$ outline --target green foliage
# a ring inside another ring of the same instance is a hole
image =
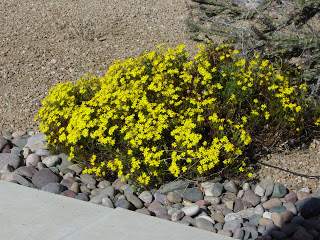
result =
[[[267,134],[281,129],[283,134],[299,135],[302,129],[310,123],[320,125],[320,112],[312,111],[312,107],[305,97],[307,89],[301,79],[299,70],[284,69],[281,64],[274,64],[255,55],[250,61],[237,57],[238,50],[230,48],[227,44],[218,47],[208,43],[207,47],[199,44],[199,53],[191,61],[182,44],[175,49],[168,48],[165,52],[163,45],[158,46],[158,50],[146,53],[136,58],[123,61],[115,61],[103,78],[87,76],[74,84],[64,83],[51,89],[37,117],[40,121],[40,129],[46,134],[49,147],[53,150],[69,153],[71,160],[84,167],[84,173],[91,173],[102,178],[113,172],[124,179],[128,179],[140,186],[152,186],[178,177],[193,178],[204,176],[224,168],[229,168],[239,172],[247,172],[244,151],[256,134],[263,132]]]

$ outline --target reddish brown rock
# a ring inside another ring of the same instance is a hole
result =
[[[75,198],[77,195],[77,193],[70,190],[66,190],[62,192],[59,194],[65,196],[72,198]]]

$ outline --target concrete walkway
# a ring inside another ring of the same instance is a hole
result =
[[[213,240],[229,240],[234,239],[207,231],[157,218],[118,208],[112,209],[86,202],[34,189],[29,188],[16,184],[0,180],[0,233],[1,239],[20,240],[40,240],[44,239],[48,240],[69,239],[82,240],[95,239],[111,239],[118,240],[122,239],[139,240],[157,240],[164,239],[168,240],[173,239],[193,240],[198,239],[204,240],[208,239]]]

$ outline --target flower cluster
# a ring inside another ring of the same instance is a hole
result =
[[[139,185],[153,185],[166,180],[183,176],[189,178],[205,175],[227,166],[236,167],[237,171],[243,172],[247,169],[242,152],[249,145],[256,130],[268,124],[272,127],[278,120],[284,128],[303,129],[308,104],[305,99],[306,87],[299,78],[299,74],[292,78],[290,71],[281,69],[280,65],[274,64],[255,55],[252,60],[241,59],[236,55],[240,52],[226,45],[214,46],[208,42],[207,46],[199,45],[199,51],[192,62],[183,45],[165,50],[163,45],[158,46],[157,51],[147,52],[137,58],[114,62],[104,77],[86,76],[74,84],[64,83],[53,88],[43,103],[43,107],[37,116],[40,120],[40,129],[47,135],[49,147],[67,152],[72,160],[84,167],[84,173],[94,174],[99,177],[105,177],[110,171]],[[319,116],[313,116],[315,124],[319,125]]]

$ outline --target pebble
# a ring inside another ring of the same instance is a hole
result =
[[[197,218],[195,224],[195,226],[201,229],[213,232],[215,231],[214,227],[212,223],[212,222],[209,221],[203,218]]]
[[[223,186],[225,190],[233,193],[237,193],[238,192],[238,188],[236,184],[235,185],[234,181],[229,181],[225,184],[223,185],[225,186]]]
[[[243,195],[242,200],[247,202],[251,204],[253,206],[254,206],[258,205],[261,201],[260,197],[255,194],[252,190],[249,189],[244,192],[244,197]]]
[[[142,201],[136,196],[133,194],[127,194],[126,197],[129,202],[135,206],[135,208],[139,209],[142,208],[144,207],[142,206],[144,206]]]
[[[224,230],[230,230],[234,233],[235,231],[241,227],[241,222],[237,220],[229,220],[231,221],[226,221],[223,227]]]
[[[20,157],[14,154],[10,153],[0,153],[0,168],[2,168],[7,164],[8,164],[14,168],[15,169],[16,169],[21,166],[22,162]]]
[[[187,206],[181,209],[187,217],[188,216],[192,216],[196,215],[199,211],[200,210],[200,206],[194,204],[194,205]]]
[[[147,203],[151,203],[153,200],[153,195],[148,191],[144,191],[138,196],[143,202]]]
[[[135,211],[139,213],[149,215],[179,223],[193,226],[202,229],[238,239],[318,239],[320,230],[320,187],[317,191],[319,194],[312,193],[306,188],[301,188],[297,193],[288,191],[284,185],[275,183],[270,176],[257,183],[245,182],[238,185],[232,180],[215,179],[210,182],[201,183],[203,192],[198,188],[191,185],[189,181],[181,180],[163,185],[158,189],[138,193],[128,182],[118,179],[112,183],[106,180],[99,181],[89,174],[82,174],[82,168],[68,161],[68,156],[64,154],[53,155],[45,145],[46,141],[43,134],[27,135],[22,131],[12,134],[8,132],[0,136],[0,170],[1,180],[8,181],[49,192],[101,205],[110,208],[119,207]],[[13,143],[20,145],[18,149]]]
[[[41,190],[49,192],[56,194],[60,194],[62,191],[66,190],[64,186],[63,186],[59,183],[55,182],[51,182],[47,184],[41,188]]]
[[[182,197],[181,199],[180,195],[175,192],[170,192],[167,194],[167,198],[170,202],[175,203],[181,203],[182,201]]]
[[[220,183],[215,183],[211,189],[212,196],[217,197],[221,196],[223,189],[223,185]]]
[[[55,166],[61,162],[61,158],[60,160],[59,156],[53,155],[55,156],[50,156],[45,158],[45,159],[42,160],[42,163],[46,165],[47,167],[51,167]]]
[[[175,211],[173,214],[172,212],[171,219],[174,223],[175,222],[181,220],[185,215],[183,211],[179,210]]]

